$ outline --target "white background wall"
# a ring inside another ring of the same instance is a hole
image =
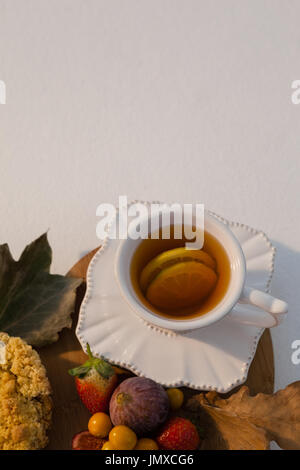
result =
[[[16,257],[25,245],[50,227],[49,238],[54,251],[53,272],[65,273],[84,252],[96,246],[96,206],[102,202],[116,202],[120,194],[126,194],[129,199],[158,199],[166,201],[204,202],[207,207],[230,219],[240,221],[265,231],[279,248],[272,292],[290,302],[289,320],[273,332],[276,363],[276,386],[280,387],[300,377],[300,367],[291,363],[291,342],[300,338],[300,233],[300,157],[300,107],[291,103],[291,82],[300,78],[300,1],[293,0],[0,0],[0,77],[7,85],[7,105],[0,105],[0,243],[8,241]]]

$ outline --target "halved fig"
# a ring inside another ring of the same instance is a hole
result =
[[[89,431],[84,431],[74,435],[72,441],[72,450],[101,450],[103,445],[106,441],[107,440],[103,439],[93,436]]]

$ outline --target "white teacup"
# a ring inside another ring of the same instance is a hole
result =
[[[231,276],[228,288],[224,296],[218,304],[209,312],[191,319],[170,319],[155,313],[146,307],[138,297],[132,286],[130,272],[131,260],[142,239],[130,239],[130,232],[128,238],[120,242],[115,260],[115,275],[123,296],[135,313],[148,322],[159,327],[179,331],[186,331],[208,326],[227,316],[238,322],[258,327],[267,328],[277,326],[283,319],[288,310],[287,303],[264,292],[245,285],[246,271],[246,262],[241,246],[231,230],[223,223],[205,211],[205,230],[214,236],[224,248],[229,258],[231,269]],[[235,309],[236,303],[249,304],[259,308],[251,309],[239,305],[239,309]],[[149,225],[150,217],[138,223]]]

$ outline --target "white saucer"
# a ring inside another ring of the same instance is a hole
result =
[[[113,363],[126,368],[138,375],[149,377],[165,386],[184,386],[201,390],[215,390],[222,393],[229,391],[246,380],[249,368],[255,354],[258,342],[264,330],[251,326],[242,325],[226,317],[217,323],[205,328],[184,333],[163,330],[146,323],[135,314],[121,296],[114,274],[114,257],[119,241],[107,239],[90,263],[87,275],[87,287],[86,294],[82,303],[76,333],[82,347],[86,350],[86,343],[90,344],[91,349],[96,356],[101,356]],[[242,245],[247,265],[246,285],[262,290],[269,291],[274,265],[275,249],[264,233],[253,229],[245,225],[228,221],[216,216],[229,226]]]

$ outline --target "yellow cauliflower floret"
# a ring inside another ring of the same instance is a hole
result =
[[[20,338],[10,337],[4,333],[0,333],[0,341],[2,345],[5,344],[4,350],[5,352],[0,363],[0,450],[24,450],[39,449],[45,447],[48,441],[47,436],[47,430],[50,426],[51,420],[52,405],[50,385],[46,375],[46,371],[40,360],[38,353]]]

